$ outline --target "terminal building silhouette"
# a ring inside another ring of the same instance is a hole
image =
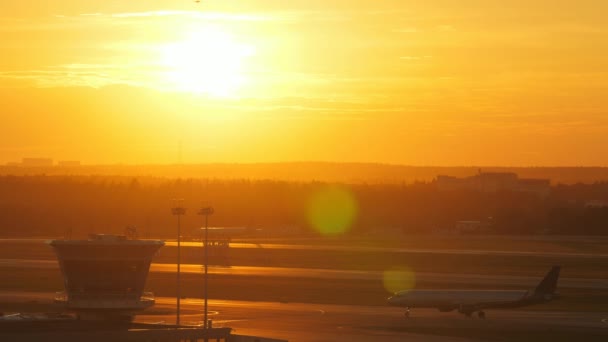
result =
[[[533,179],[519,178],[516,173],[504,172],[481,172],[481,169],[478,174],[469,177],[461,178],[443,175],[438,175],[435,182],[439,190],[450,191],[459,190],[474,191],[490,193],[502,191],[523,192],[532,193],[545,198],[550,192],[550,179]]]

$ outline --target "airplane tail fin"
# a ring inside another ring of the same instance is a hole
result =
[[[561,267],[559,266],[553,266],[547,274],[538,285],[535,290],[535,294],[539,295],[554,294],[556,290],[558,280]]]

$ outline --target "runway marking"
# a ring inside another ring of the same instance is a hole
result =
[[[608,324],[608,317],[601,320],[601,321],[606,324]]]
[[[240,322],[249,321],[249,319],[230,319],[228,320],[215,320],[214,319],[213,324],[227,323],[236,322]]]
[[[247,319],[234,319],[232,320],[213,320],[213,326],[216,327],[223,327],[227,324],[233,323],[236,322],[243,322],[250,321]],[[186,326],[203,327],[203,321],[193,321],[182,325]],[[236,328],[232,330],[236,331]]]
[[[203,312],[198,313],[186,314],[182,313],[181,316],[182,317],[187,317],[198,316],[196,317],[203,315]],[[208,311],[208,315],[217,315],[220,313],[217,311]]]

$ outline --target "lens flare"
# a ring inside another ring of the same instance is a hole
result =
[[[384,271],[383,276],[383,283],[385,288],[389,293],[393,293],[401,291],[408,291],[412,290],[415,286],[416,281],[414,272],[410,269],[406,267],[398,267],[400,268],[395,268]]]
[[[357,214],[357,203],[353,195],[346,189],[339,187],[329,187],[314,194],[311,199],[308,206],[308,218],[309,222],[317,231],[323,235],[332,236],[343,234],[351,228]]]

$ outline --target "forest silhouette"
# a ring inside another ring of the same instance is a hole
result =
[[[502,191],[493,193],[469,191],[440,191],[433,182],[417,182],[409,184],[355,184],[320,182],[293,182],[270,180],[171,179],[153,177],[97,176],[0,176],[0,223],[2,236],[43,237],[63,236],[69,232],[75,236],[85,236],[91,233],[123,233],[125,226],[135,226],[142,237],[173,237],[175,223],[170,211],[174,198],[183,198],[189,213],[183,219],[186,235],[194,234],[203,223],[196,213],[202,205],[211,205],[217,210],[211,219],[212,226],[232,226],[260,228],[269,234],[282,232],[285,227],[296,227],[305,235],[316,235],[306,215],[311,199],[318,192],[329,187],[339,187],[350,193],[356,202],[357,212],[351,227],[343,234],[380,234],[387,230],[416,234],[432,233],[441,230],[449,230],[460,220],[477,220],[491,223],[489,234],[607,234],[608,207],[587,207],[588,200],[608,200],[608,182],[552,186],[549,196],[541,197],[531,193]]]

